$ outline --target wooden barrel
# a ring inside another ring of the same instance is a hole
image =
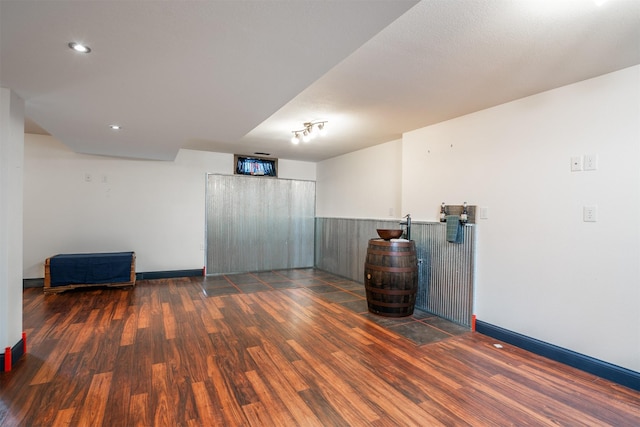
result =
[[[372,313],[389,317],[403,317],[413,314],[418,286],[418,266],[415,245],[415,241],[387,241],[380,239],[370,239],[365,264],[365,284],[368,309]]]

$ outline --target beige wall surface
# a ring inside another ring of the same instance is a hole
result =
[[[401,212],[401,177],[402,161],[401,140],[396,140],[367,149],[358,151],[320,162],[317,169],[317,217],[388,219],[399,218],[411,212]]]

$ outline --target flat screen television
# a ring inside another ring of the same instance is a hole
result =
[[[245,175],[260,176],[277,177],[277,159],[273,159],[260,157],[238,155],[234,155],[235,167],[235,174]]]

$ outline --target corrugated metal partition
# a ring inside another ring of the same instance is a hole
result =
[[[207,274],[216,274],[278,269],[312,267],[314,262],[315,182],[269,178],[210,174],[207,176],[206,209]]]
[[[410,238],[415,241],[419,264],[419,287],[417,296],[416,307],[465,326],[470,326],[473,307],[473,283],[475,239],[475,225],[464,227],[464,241],[461,245],[446,242],[446,225],[438,223],[421,223],[413,221]],[[332,218],[316,218],[316,267],[351,279],[363,283],[364,279],[364,264],[369,239],[377,237],[376,228],[400,228],[399,221],[388,221]]]

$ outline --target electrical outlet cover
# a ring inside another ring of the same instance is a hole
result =
[[[584,206],[583,209],[583,221],[586,222],[597,222],[597,206]]]
[[[585,155],[584,158],[583,167],[585,171],[592,171],[597,170],[598,164],[598,159],[597,155]]]

